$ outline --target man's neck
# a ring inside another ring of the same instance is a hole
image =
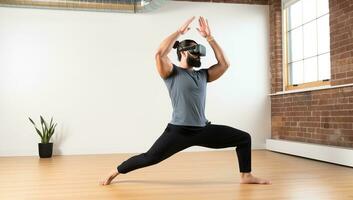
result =
[[[179,65],[181,68],[189,70],[192,70],[193,68],[188,66],[186,62],[185,61],[181,61]]]

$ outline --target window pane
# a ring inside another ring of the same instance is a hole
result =
[[[304,58],[306,58],[312,56],[317,55],[317,36],[316,25],[316,21],[313,21],[303,26],[304,34]]]
[[[289,39],[288,43],[289,48],[288,50],[289,56],[288,54],[289,60],[290,62],[297,61],[303,59],[303,44],[302,31],[302,27],[299,27],[289,32],[289,34],[288,39]]]
[[[289,7],[288,17],[288,21],[289,29],[290,30],[300,25],[302,25],[302,1],[299,1]]]
[[[321,16],[325,14],[329,13],[329,0],[317,0],[317,17]]]
[[[317,81],[317,74],[318,76],[317,69],[317,58],[316,56],[314,57],[309,59],[305,59],[304,62],[304,82],[310,82]]]
[[[304,0],[302,1],[303,7],[303,23],[309,22],[310,21],[316,18],[316,0]]]
[[[318,58],[319,76],[319,80],[328,79],[330,79],[330,74],[331,76],[330,69],[330,53],[325,53],[327,54],[320,55]]]
[[[290,84],[298,84],[303,83],[303,61],[300,61],[292,63],[289,65],[290,71]]]
[[[321,17],[317,20],[318,34],[318,54],[320,54],[325,53],[330,51],[330,42],[329,23],[329,15],[324,15],[326,16]]]

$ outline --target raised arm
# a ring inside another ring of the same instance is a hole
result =
[[[155,57],[157,69],[161,77],[165,79],[166,78],[171,74],[173,67],[172,69],[172,64],[169,58],[168,59],[168,55],[172,48],[175,42],[179,36],[184,34],[190,29],[189,26],[192,21],[193,21],[195,17],[193,17],[189,19],[176,31],[163,40],[158,49],[155,55]]]
[[[196,28],[202,36],[206,38],[213,50],[215,54],[215,56],[218,62],[210,67],[208,70],[208,82],[211,82],[219,78],[228,68],[230,64],[223,52],[221,48],[215,40],[211,34],[210,29],[208,23],[209,22],[202,17],[200,17],[199,20],[199,24],[200,28]]]

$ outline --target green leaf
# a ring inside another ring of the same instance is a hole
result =
[[[44,143],[48,143],[48,135],[45,135],[44,138]]]
[[[53,128],[54,124],[52,123],[53,117],[50,122],[50,124],[49,128],[50,126],[49,130]]]
[[[52,127],[53,116],[52,118],[51,116],[51,119],[49,127]]]
[[[49,140],[51,138],[55,131],[55,127],[58,125],[56,123],[52,128],[51,133],[50,131]]]
[[[33,120],[29,117],[30,122],[35,126],[36,126],[36,125]]]
[[[43,137],[45,137],[46,133],[44,125],[44,120],[42,116],[40,116],[40,120],[42,129]]]
[[[44,123],[47,136],[49,133],[48,125],[46,121],[44,121]]]
[[[50,135],[54,134],[52,133],[54,128],[54,124],[52,124],[52,120],[51,119],[49,130],[48,131],[49,135]]]
[[[29,117],[30,122],[33,124],[35,129],[37,133],[41,138],[42,139],[43,139],[43,135],[40,131],[39,129],[38,131],[38,127],[37,129],[36,125],[33,120]]]
[[[43,138],[43,136],[39,130],[35,127],[36,131],[41,138],[42,140]]]
[[[52,127],[50,127],[48,131],[48,135],[50,135],[52,130]]]
[[[44,128],[43,132],[45,133],[43,133],[47,139],[48,137],[48,127],[46,122],[42,116],[40,116],[42,125],[43,128],[44,126],[43,130]]]

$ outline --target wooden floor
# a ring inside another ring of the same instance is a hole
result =
[[[100,179],[106,176],[109,171],[117,165],[134,154],[87,155],[67,156],[55,156],[50,159],[40,159],[36,157],[0,157],[0,200],[14,199],[18,200],[27,199],[72,199],[76,200],[83,199],[117,199],[121,200],[128,199],[173,200],[171,199],[192,200],[200,199],[204,200],[249,199],[263,199],[328,200],[338,200],[353,199],[353,169],[351,168],[262,150],[253,151],[253,174],[269,179],[274,183],[270,185],[239,185],[239,174],[235,151],[226,150],[225,151],[189,152],[180,152],[156,165],[151,166],[120,175],[116,178],[112,185],[102,187],[98,184]]]

